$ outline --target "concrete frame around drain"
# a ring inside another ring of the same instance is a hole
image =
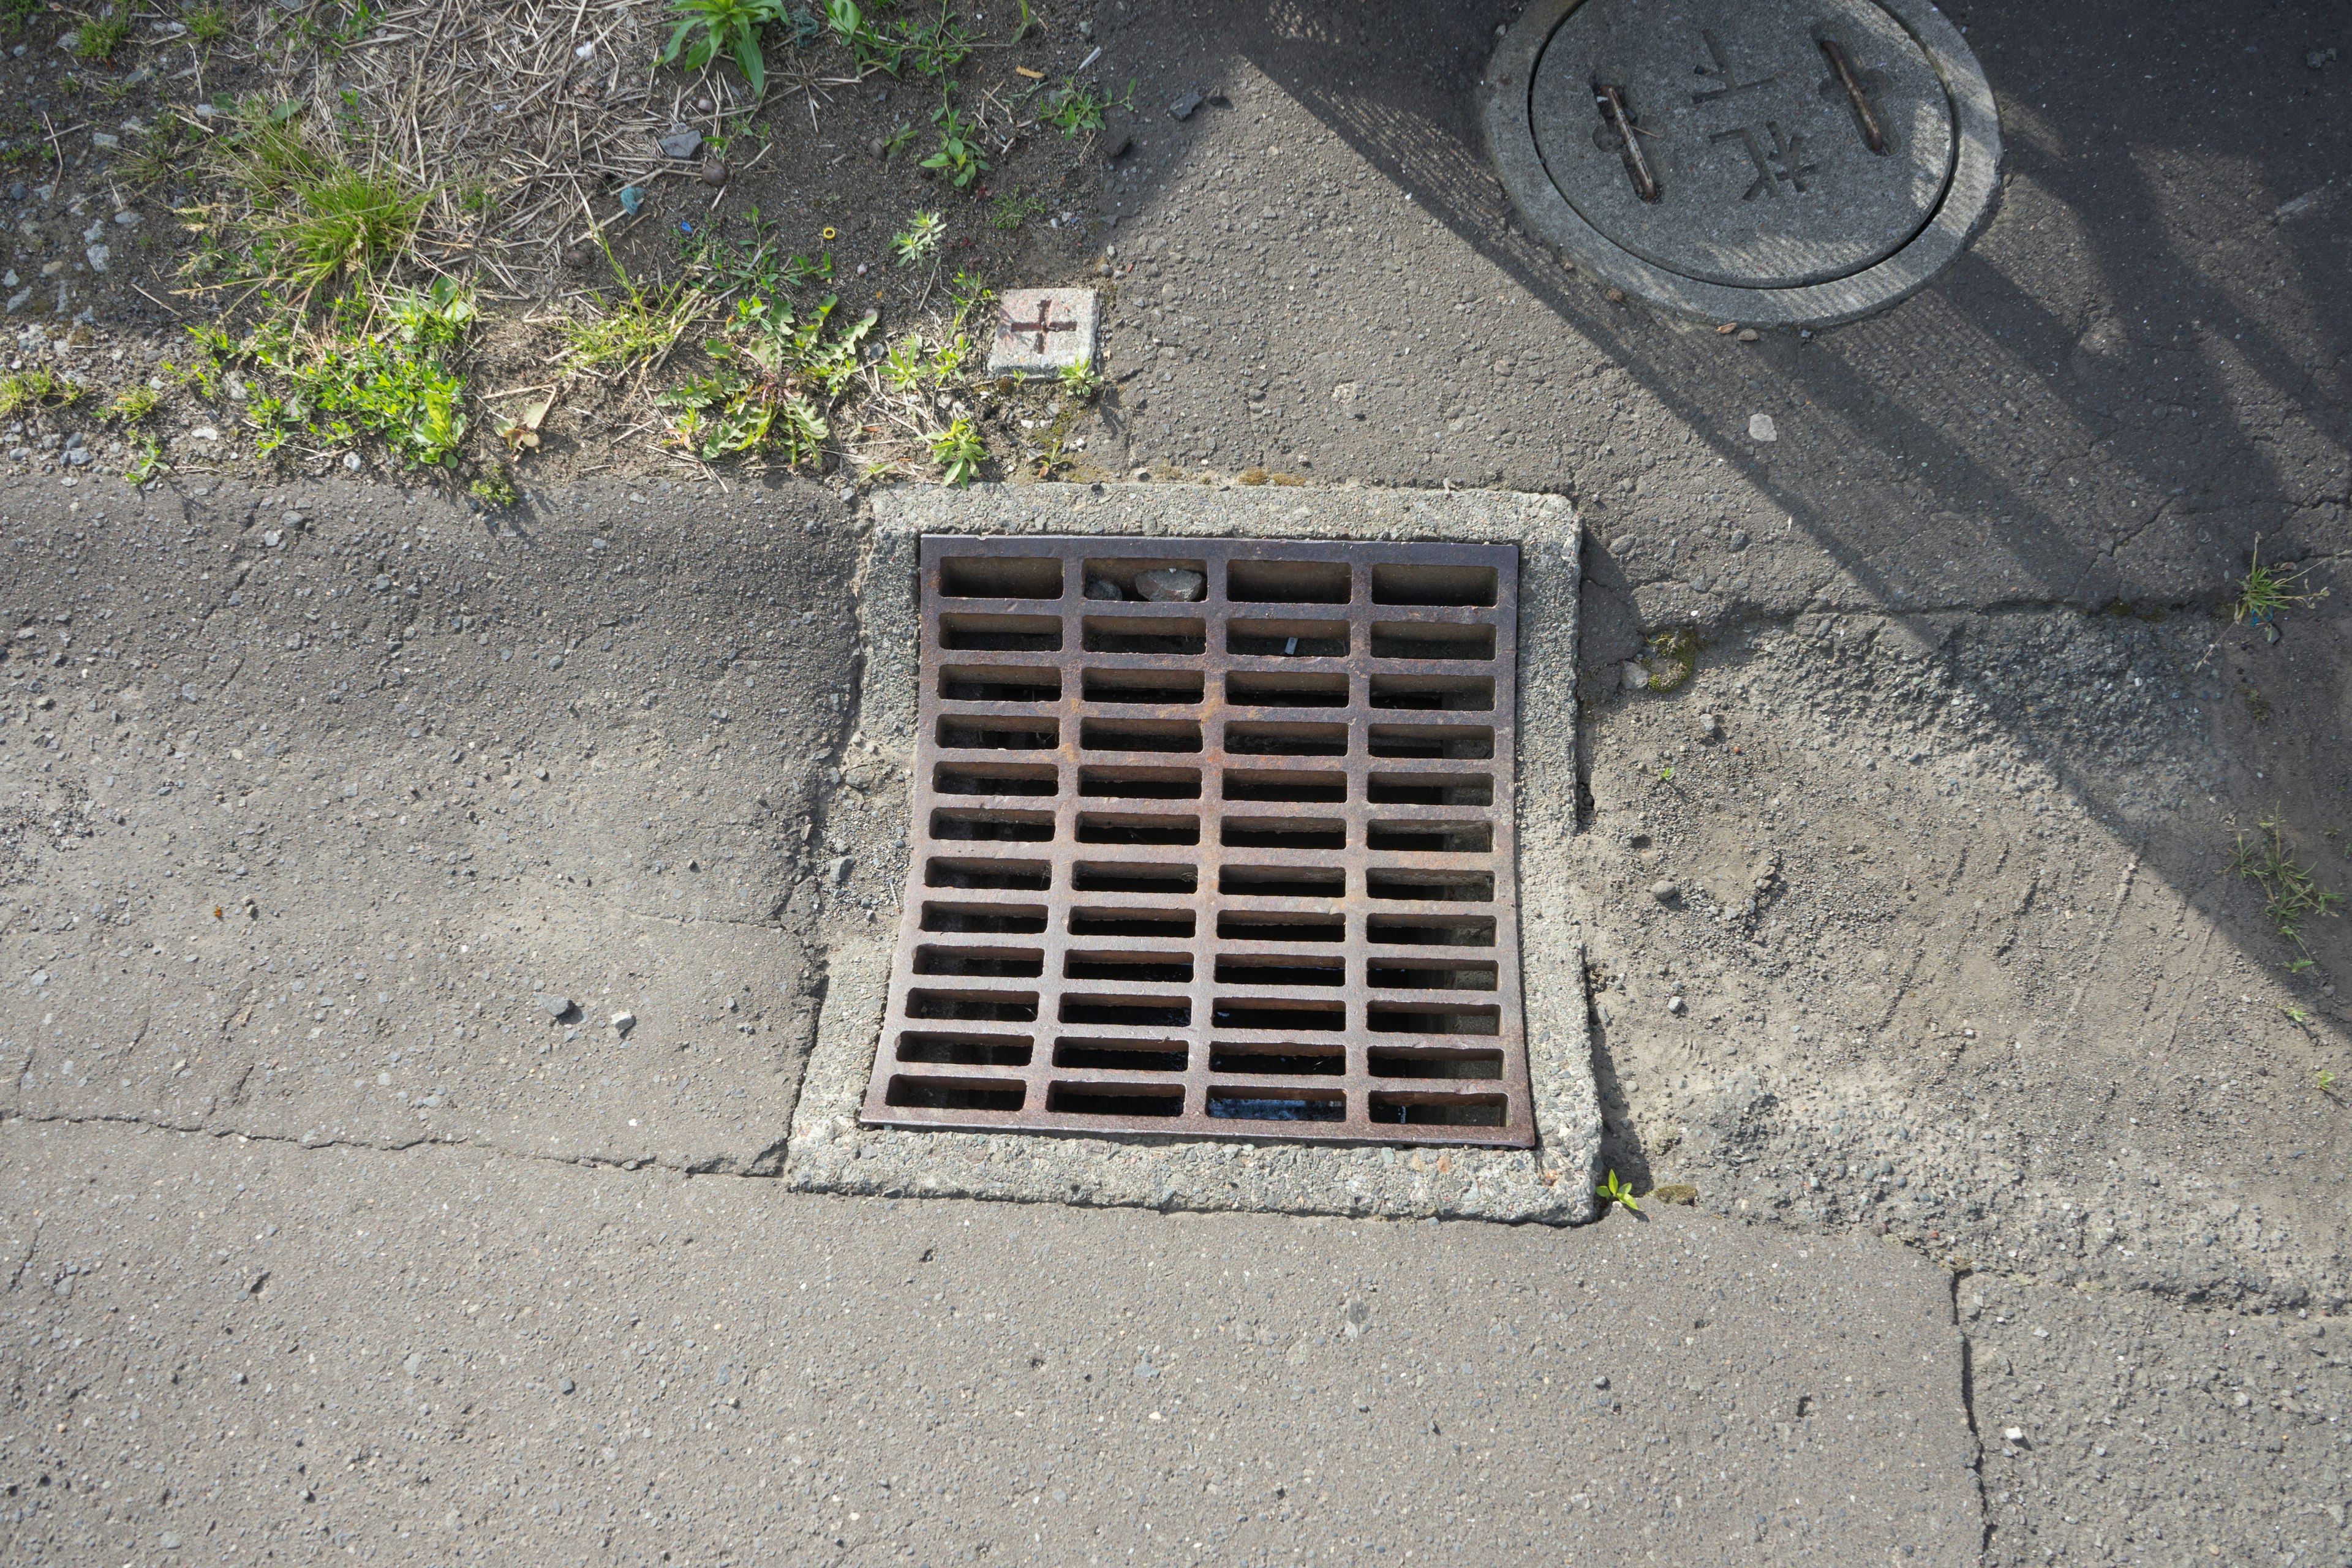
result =
[[[1553,184],[1535,140],[1529,108],[1535,69],[1554,30],[1583,0],[1538,0],[1511,26],[1482,78],[1483,114],[1491,156],[1505,189],[1532,230],[1604,281],[1653,302],[1710,322],[1736,321],[1757,326],[1830,327],[1866,316],[1916,293],[1959,254],[1990,212],[2000,187],[2000,141],[1998,112],[1991,89],[1959,32],[1929,0],[1874,0],[1912,35],[1931,60],[1950,96],[1957,132],[1956,164],[1943,200],[1919,233],[1892,255],[1847,277],[1799,288],[1751,289],[1704,282],[1665,269],[1625,249],[1588,223]]]
[[[1484,491],[1255,489],[1157,485],[977,487],[964,492],[905,489],[882,493],[861,576],[861,737],[900,771],[912,763],[919,625],[917,547],[923,533],[1443,540],[1520,544],[1519,864],[1523,991],[1538,1146],[1529,1151],[1224,1143],[1155,1137],[877,1131],[856,1126],[880,1037],[897,922],[841,935],[828,955],[828,988],[786,1148],[782,1179],[795,1190],[861,1194],[957,1196],[1172,1209],[1577,1223],[1596,1215],[1601,1121],[1591,1050],[1582,942],[1568,918],[1565,847],[1575,831],[1577,658],[1581,527],[1564,498]],[[892,886],[903,885],[904,861],[877,872]]]

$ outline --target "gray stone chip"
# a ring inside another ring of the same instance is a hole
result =
[[[1163,568],[1139,573],[1136,581],[1138,590],[1144,600],[1157,602],[1189,602],[1201,600],[1204,594],[1206,578],[1202,573],[1181,568]]]

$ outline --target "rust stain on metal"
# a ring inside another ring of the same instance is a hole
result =
[[[861,1121],[903,1127],[1524,1147],[1534,1143],[1518,963],[1514,821],[1516,547],[1277,541],[932,536],[922,541],[919,718],[909,875],[883,1033]]]
[[[1822,37],[1815,40],[1846,94],[1866,143],[1874,154],[1886,155],[1889,148],[1869,98],[1843,47],[1832,39]]]
[[[1622,85],[1595,83],[1593,91],[1605,124],[1619,140],[1629,174],[1642,201],[1654,203],[1661,199],[1661,191],[1637,138],[1643,133],[1632,119]]]

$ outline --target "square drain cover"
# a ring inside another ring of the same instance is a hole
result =
[[[903,1127],[1514,1146],[1535,1143],[1522,1013],[1514,845],[1517,547],[1284,541],[929,536],[922,540],[919,721],[909,878],[882,1037],[861,1120]]]

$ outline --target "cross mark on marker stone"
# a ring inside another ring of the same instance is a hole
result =
[[[1001,330],[1007,335],[1016,339],[1035,333],[1034,351],[1042,354],[1048,347],[1048,333],[1075,331],[1077,328],[1074,320],[1056,323],[1050,321],[1050,302],[1041,300],[1036,306],[1036,321],[1031,321],[1011,320],[1009,311]]]

